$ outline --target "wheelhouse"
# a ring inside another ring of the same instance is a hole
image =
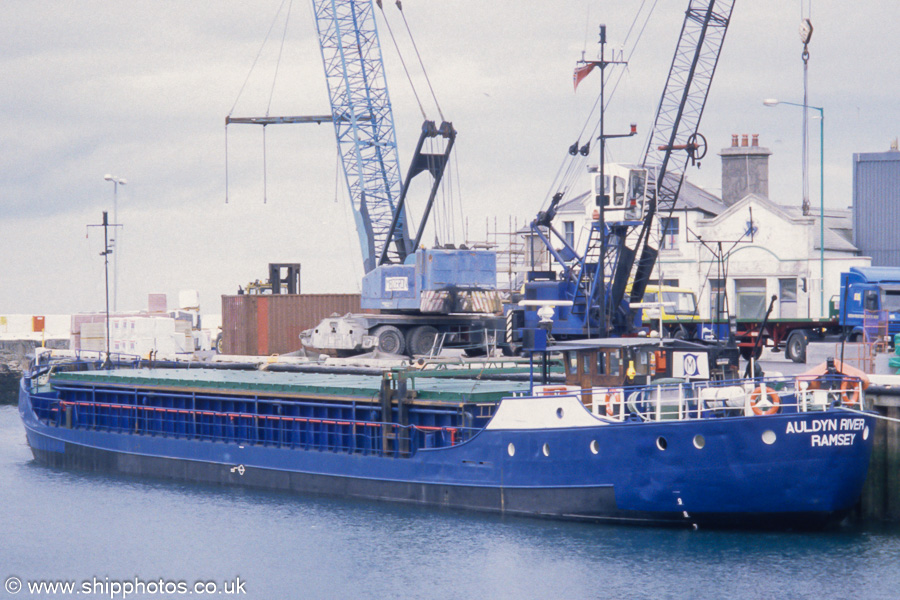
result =
[[[726,348],[681,340],[650,338],[610,338],[595,340],[582,340],[575,342],[560,342],[547,350],[563,354],[566,386],[577,386],[581,389],[586,403],[591,401],[591,390],[632,386],[644,386],[659,382],[736,379],[738,375],[738,348]]]

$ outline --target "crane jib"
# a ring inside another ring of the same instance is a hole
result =
[[[648,244],[653,218],[657,213],[670,217],[678,198],[688,160],[695,161],[700,153],[705,153],[705,141],[697,132],[710,87],[733,10],[734,0],[691,0],[689,5],[651,134],[643,166],[656,174],[655,192],[651,197],[650,208],[642,223],[634,254],[641,253],[636,268],[627,261],[617,261],[617,268],[633,273],[633,283],[630,298],[632,302],[640,301],[651,278],[659,251]],[[614,289],[608,305],[610,312],[623,300],[618,289]],[[613,280],[627,277],[617,272]]]

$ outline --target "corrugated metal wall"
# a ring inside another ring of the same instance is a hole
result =
[[[854,154],[854,196],[853,200],[854,234],[854,243],[861,251],[863,255],[872,256],[872,266],[900,266],[900,247],[898,229],[900,222],[900,151]]]
[[[222,296],[222,316],[223,350],[224,354],[251,355],[283,354],[301,349],[299,337],[301,331],[314,327],[323,319],[335,313],[340,315],[360,312],[360,294],[303,294],[295,295],[279,294],[275,295],[242,295]]]

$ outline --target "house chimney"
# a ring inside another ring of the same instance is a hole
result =
[[[731,147],[723,148],[720,153],[722,160],[722,200],[727,206],[731,206],[749,194],[755,194],[759,196],[768,198],[768,158],[771,154],[770,150],[759,145],[759,135],[754,133],[750,144],[750,134],[742,134],[740,146],[738,143],[739,134],[733,134]]]

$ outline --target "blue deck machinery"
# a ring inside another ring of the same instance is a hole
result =
[[[734,0],[690,0],[642,164],[607,174],[605,162],[605,140],[636,134],[636,125],[626,134],[605,134],[603,119],[606,67],[622,61],[604,57],[605,27],[601,27],[599,61],[582,61],[576,72],[576,82],[594,67],[602,71],[599,128],[600,167],[593,177],[593,191],[597,207],[586,244],[580,252],[551,225],[569,182],[564,179],[551,198],[549,206],[531,224],[532,235],[542,241],[553,261],[552,269],[527,272],[523,301],[508,312],[508,343],[530,347],[542,344],[544,330],[555,339],[574,339],[634,334],[640,323],[640,312],[630,306],[641,301],[656,264],[659,249],[653,245],[654,218],[663,215],[670,219],[679,194],[688,160],[695,165],[706,153],[706,140],[697,131],[732,13]],[[569,149],[567,162],[576,163],[589,154],[590,140],[582,146],[578,140]],[[559,171],[570,175],[578,170],[569,165]],[[554,248],[553,240],[561,242],[561,251]],[[554,308],[551,318],[546,308]]]
[[[331,106],[331,115],[306,117],[227,118],[226,123],[276,124],[332,121],[361,249],[364,269],[360,307],[371,312],[327,318],[301,335],[304,345],[335,354],[352,354],[375,348],[392,354],[427,354],[439,346],[461,346],[474,353],[490,347],[502,333],[501,305],[496,288],[496,253],[448,246],[429,249],[422,247],[422,240],[457,133],[449,121],[436,122],[425,118],[413,157],[404,179],[401,174],[395,129],[375,15],[375,5],[383,6],[379,0],[311,0]],[[414,237],[407,211],[407,195],[413,178],[427,171],[432,177],[430,192]]]

